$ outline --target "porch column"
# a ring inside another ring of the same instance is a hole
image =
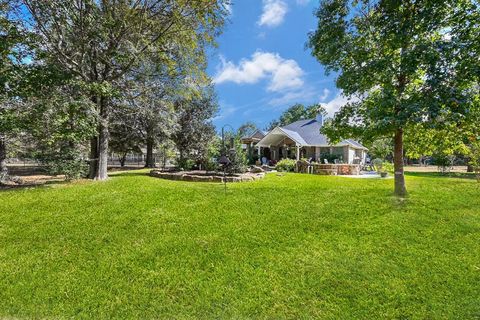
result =
[[[296,160],[299,161],[300,159],[300,148],[302,147],[298,146],[297,145],[296,156]]]
[[[259,146],[257,146],[257,153],[260,161],[261,151],[261,147]]]

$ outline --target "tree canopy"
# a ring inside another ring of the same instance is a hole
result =
[[[436,0],[372,1],[324,0],[317,11],[318,29],[309,35],[309,43],[313,56],[326,67],[327,72],[338,73],[336,84],[351,101],[341,108],[324,131],[332,141],[350,137],[373,140],[379,137],[394,137],[395,193],[401,196],[407,195],[403,171],[403,134],[414,125],[420,125],[433,130],[441,130],[453,124],[460,124],[466,120],[479,88],[472,85],[472,80],[458,75],[466,72],[459,69],[467,69],[473,74],[472,65],[467,66],[461,62],[463,56],[473,57],[475,44],[475,35],[472,31],[465,32],[464,22],[475,18],[479,10],[477,1],[440,1]]]
[[[220,32],[226,12],[225,0],[171,1],[155,0],[133,1],[92,1],[50,0],[46,1],[26,0],[18,0],[17,3],[28,11],[29,17],[25,24],[35,32],[43,51],[44,59],[61,67],[89,90],[88,98],[97,106],[96,111],[98,115],[97,133],[91,140],[90,177],[100,180],[107,179],[108,144],[109,140],[109,121],[115,104],[111,103],[122,93],[120,85],[126,78],[133,77],[132,72],[141,70],[140,66],[147,60],[162,68],[175,72],[180,68],[198,77],[205,74],[205,47],[214,44],[214,37]]]

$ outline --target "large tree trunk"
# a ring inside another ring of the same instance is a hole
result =
[[[154,141],[153,137],[148,133],[147,134],[146,144],[147,150],[145,167],[148,168],[153,168],[155,167],[155,163],[153,155]]]
[[[6,160],[7,158],[6,142],[4,138],[0,136],[0,184],[6,181],[8,176],[8,172]]]
[[[150,123],[147,127],[146,134],[146,146],[147,150],[146,154],[145,165],[146,168],[154,168],[155,166],[155,160],[153,154],[153,152],[155,141],[153,134],[153,128],[151,124]]]
[[[403,129],[397,129],[395,133],[394,144],[394,178],[395,188],[394,192],[396,196],[405,197],[407,194],[405,182],[404,171],[403,146]]]
[[[107,179],[108,177],[107,171],[108,167],[108,152],[109,134],[109,130],[108,126],[109,122],[109,117],[108,106],[105,98],[100,98],[100,122],[98,148],[98,166],[97,171],[94,179],[102,181]]]
[[[120,160],[120,164],[122,168],[125,166],[126,159],[127,155],[127,152],[123,153],[123,154],[119,160]]]
[[[90,152],[89,173],[89,177],[90,179],[94,179],[96,175],[98,166],[98,137],[94,137],[90,139]]]

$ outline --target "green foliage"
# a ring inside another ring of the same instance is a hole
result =
[[[464,138],[464,134],[457,128],[458,126],[454,124],[450,124],[449,127],[439,130],[431,129],[427,129],[420,125],[413,125],[405,137],[405,143],[406,155],[412,158],[417,158],[423,156],[429,156],[444,157],[456,154],[465,154],[468,150]]]
[[[447,154],[442,152],[438,152],[433,154],[433,164],[438,166],[438,170],[442,173],[448,173],[451,169],[452,168],[454,163],[455,157],[454,155]]]
[[[394,173],[394,167],[392,163],[388,161],[384,161],[383,166],[384,173],[385,172]]]
[[[387,172],[392,173],[394,172],[394,168],[392,163],[388,161],[386,161],[380,158],[375,158],[372,162],[374,166],[376,171],[379,173],[385,173]]]
[[[477,177],[477,181],[480,182],[480,136],[476,138],[474,137],[473,136],[470,142],[470,147],[468,152],[469,160],[469,164],[473,167]]]
[[[51,175],[65,175],[65,179],[68,181],[85,177],[88,171],[88,163],[82,158],[82,154],[75,150],[65,148],[59,152],[47,153],[43,152],[37,156],[37,160],[44,164],[46,169],[47,173]]]
[[[196,165],[196,161],[192,159],[178,158],[177,161],[177,165],[180,170],[183,170],[188,171],[193,169]]]
[[[333,143],[346,138],[358,138],[367,142],[380,138],[396,136],[397,152],[394,156],[396,165],[402,167],[403,133],[409,134],[413,126],[422,126],[430,130],[441,130],[469,121],[470,110],[478,93],[478,58],[474,62],[471,57],[478,57],[479,4],[475,1],[452,2],[432,0],[377,1],[363,0],[322,0],[317,11],[318,27],[309,37],[309,45],[313,54],[325,67],[327,72],[335,72],[337,76],[337,86],[349,100],[322,130]],[[403,177],[396,175],[395,188],[397,195],[406,195]],[[470,64],[463,62],[464,57]]]
[[[209,157],[209,152],[216,135],[214,126],[211,121],[218,109],[218,104],[216,95],[213,86],[209,86],[192,88],[189,96],[178,100],[175,104],[176,126],[174,131],[171,136],[172,141],[174,142],[180,155],[181,162],[187,159],[193,159],[199,162],[205,162]]]
[[[334,163],[336,159],[337,160],[342,160],[343,157],[340,155],[332,153],[326,152],[327,153],[322,153],[321,152],[319,161],[323,163],[325,159],[326,160],[330,163]]]
[[[384,160],[380,158],[377,158],[373,160],[372,163],[374,166],[376,171],[380,173],[380,172],[384,172],[383,171]]]
[[[368,151],[369,155],[373,158],[380,158],[382,159],[393,158],[393,142],[391,138],[381,138],[373,141],[368,147]]]
[[[53,64],[83,84],[91,101],[96,105],[99,146],[91,148],[92,160],[92,177],[102,180],[107,177],[107,161],[109,136],[108,131],[113,109],[119,105],[118,100],[122,102],[132,97],[125,96],[131,80],[135,79],[136,84],[143,83],[137,78],[139,74],[147,78],[169,77],[188,82],[186,79],[206,79],[206,48],[214,43],[214,39],[220,32],[227,14],[226,1],[222,0],[175,1],[136,1],[130,2],[90,1],[80,4],[74,1],[53,0],[39,1],[14,1],[23,4],[17,19],[25,24],[24,28],[32,31],[37,35],[38,45],[42,50],[42,63]],[[151,151],[157,137],[155,129],[165,129],[161,120],[170,118],[161,113],[146,112],[147,149]],[[157,96],[152,100],[152,94],[146,95],[149,101],[145,103],[145,92],[136,86],[134,97],[148,111],[158,111],[158,105],[164,103],[167,99]],[[184,96],[182,91],[188,91],[184,85],[167,95],[170,100]],[[159,95],[164,90],[151,90]],[[147,81],[147,87],[153,88]],[[152,126],[152,119],[156,121]]]
[[[248,161],[246,153],[242,148],[240,138],[237,134],[233,138],[233,147],[226,151],[226,153],[231,163],[227,167],[227,172],[231,174],[238,173],[243,173],[247,171],[247,167]],[[226,137],[227,142],[229,140],[228,135]]]
[[[278,161],[275,167],[276,170],[282,172],[292,172],[295,170],[297,161],[293,159],[281,159],[283,160]]]

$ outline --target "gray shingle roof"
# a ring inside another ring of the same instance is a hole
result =
[[[305,120],[300,120],[279,128],[285,131],[303,145],[318,146],[326,146],[330,145],[326,136],[320,133],[320,131],[322,124],[315,119],[307,119]],[[341,141],[338,145],[350,145],[356,148],[360,148],[367,149],[358,142],[350,139]]]

